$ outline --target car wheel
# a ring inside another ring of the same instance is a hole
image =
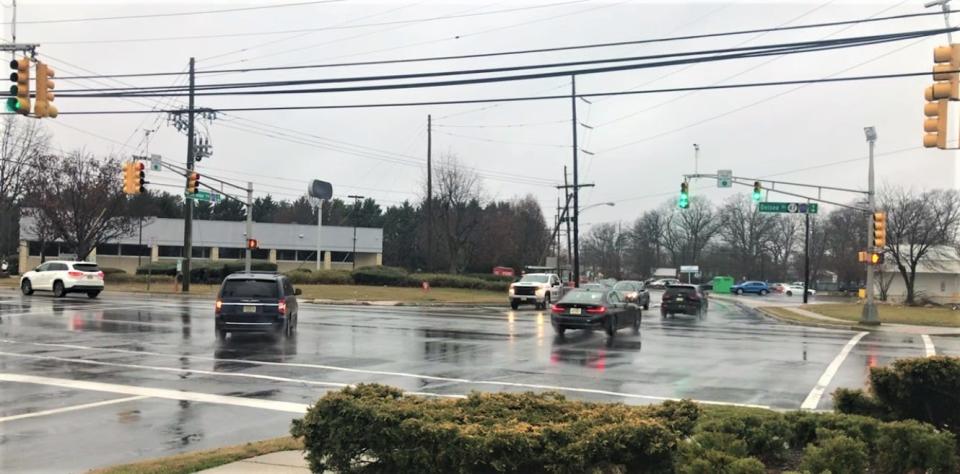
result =
[[[667,318],[668,314],[666,310],[665,309],[661,309],[661,317],[663,318]]]
[[[617,329],[617,322],[616,317],[612,316],[607,318],[606,331],[607,335],[611,337],[615,336]]]
[[[223,329],[216,329],[215,331],[216,335],[216,339],[220,341],[224,341],[227,337],[227,331]]]
[[[511,300],[510,305],[513,310],[517,310],[519,306],[519,301],[517,300]]]
[[[648,300],[643,306],[644,311],[645,310],[649,310],[650,306],[650,305]]]
[[[58,298],[65,297],[66,293],[63,283],[60,281],[56,281],[53,285],[53,295]]]
[[[92,290],[94,291],[89,291],[87,292],[88,298],[93,299],[97,298],[100,293],[100,291],[98,290]]]
[[[697,312],[697,318],[700,319],[704,319],[706,312],[706,307],[704,306],[700,306]]]
[[[21,288],[22,294],[28,296],[33,294],[34,292],[32,285],[29,279],[24,279],[21,285]]]
[[[737,289],[736,292],[737,295],[743,295],[744,293],[743,289]]]
[[[767,295],[769,292],[767,290],[763,289],[761,290],[760,291],[760,295],[763,296]]]
[[[786,294],[788,296],[793,296],[793,295],[792,291],[787,291]]]
[[[551,298],[549,293],[547,293],[544,298],[544,301],[542,305],[542,309],[546,310],[547,309],[551,306]]]
[[[560,337],[564,336],[566,329],[565,327],[557,325],[554,325],[554,329],[557,335],[562,336]]]
[[[640,332],[641,322],[641,318],[638,314],[635,318],[633,325],[633,333],[635,334],[639,334]]]

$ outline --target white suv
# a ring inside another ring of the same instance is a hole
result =
[[[63,261],[47,261],[36,268],[23,274],[20,280],[20,287],[23,295],[31,295],[36,290],[52,291],[55,297],[62,297],[71,292],[82,292],[87,294],[89,298],[96,298],[104,288],[104,274],[95,263],[87,262]]]

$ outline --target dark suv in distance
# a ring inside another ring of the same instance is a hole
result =
[[[296,330],[298,307],[296,295],[302,294],[300,290],[294,288],[286,276],[273,273],[254,273],[235,273],[228,276],[223,282],[219,291],[215,305],[215,326],[217,338],[223,340],[228,333],[247,332],[260,332],[289,338],[293,336]]]
[[[670,285],[666,289],[662,297],[661,306],[661,316],[665,318],[678,313],[692,315],[702,318],[705,314],[708,308],[708,300],[705,292],[698,285]]]

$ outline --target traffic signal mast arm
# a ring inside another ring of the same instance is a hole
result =
[[[200,181],[197,183],[200,187],[204,187],[218,193],[226,198],[232,199],[246,206],[247,202],[232,195],[225,193],[218,189],[206,183]],[[189,172],[185,167],[181,167],[164,162],[160,165],[182,176],[186,179]],[[205,174],[201,177],[205,180],[210,180],[247,192],[248,188],[239,186],[229,182]]]
[[[770,186],[765,188],[769,191],[786,195],[800,198],[811,201],[834,205],[869,213],[873,212],[872,210],[847,204],[826,200],[819,197],[813,197],[807,196],[774,188],[778,184],[783,185],[818,189],[818,196],[822,190],[828,190],[861,194],[868,196],[869,192],[855,189],[791,182],[731,176],[732,183],[752,188],[754,188],[757,182],[770,184]],[[701,174],[687,174],[683,175],[685,180],[700,178],[709,178],[716,179],[720,177],[715,174]]]

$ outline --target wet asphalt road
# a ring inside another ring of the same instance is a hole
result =
[[[655,308],[644,313],[641,335],[624,328],[612,340],[601,332],[569,332],[563,339],[555,337],[546,312],[500,308],[433,308],[301,305],[297,338],[286,342],[258,336],[233,337],[219,344],[214,338],[212,300],[103,293],[97,301],[75,296],[57,300],[45,294],[26,297],[2,289],[0,305],[0,472],[81,472],[89,468],[285,435],[292,419],[326,391],[361,382],[377,382],[436,396],[460,396],[474,390],[499,391],[558,390],[573,398],[644,404],[672,398],[795,409],[805,402],[823,410],[831,407],[830,393],[837,387],[862,387],[869,366],[888,363],[895,358],[926,354],[921,336],[880,333],[866,334],[854,345],[855,332],[784,325],[750,314],[728,303],[713,301],[704,320],[681,316],[663,321]],[[931,337],[938,354],[960,355],[960,338]],[[836,361],[846,346],[850,355]]]

